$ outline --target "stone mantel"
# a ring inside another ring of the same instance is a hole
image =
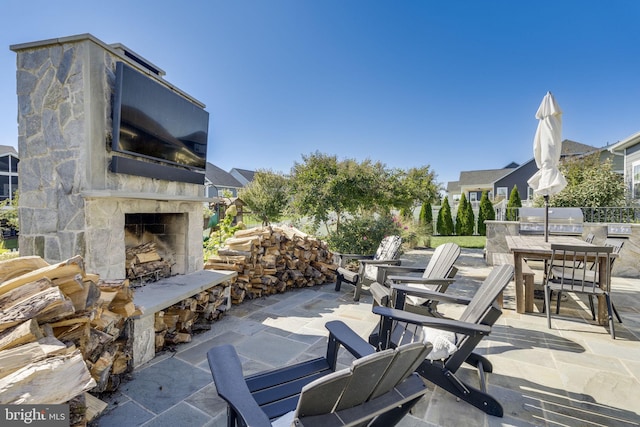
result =
[[[144,200],[177,201],[175,202],[193,202],[206,203],[210,202],[210,199],[205,197],[192,197],[180,195],[159,195],[156,193],[144,193],[115,191],[103,191],[98,190],[94,191],[84,191],[80,194],[86,199],[121,199]]]

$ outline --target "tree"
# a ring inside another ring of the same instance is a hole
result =
[[[611,160],[601,162],[599,153],[583,157],[566,160],[561,163],[560,168],[567,181],[567,186],[559,193],[550,197],[550,205],[560,207],[596,207],[623,206],[625,202],[625,187],[623,177],[614,171]],[[535,201],[538,206],[542,204],[541,198]]]
[[[288,205],[289,193],[289,185],[288,180],[284,175],[268,170],[258,170],[255,174],[253,179],[244,189],[240,190],[239,196],[251,210],[253,214],[259,217],[263,225],[268,225],[272,222],[279,221]]]
[[[294,163],[290,180],[293,199],[291,205],[300,216],[311,218],[315,225],[325,224],[327,232],[331,232],[328,223],[330,219],[334,219],[338,229],[343,215],[347,213],[358,214],[364,208],[374,208],[384,201],[381,195],[384,181],[387,175],[383,165],[379,163],[373,163],[366,159],[362,164],[350,159],[338,162],[337,157],[316,152],[307,156],[303,156],[303,163]]]
[[[433,230],[433,218],[432,207],[430,203],[427,201],[422,204],[421,209],[419,215],[418,223],[421,228],[423,228],[426,234],[432,234]]]
[[[474,226],[474,216],[471,204],[467,200],[465,194],[463,193],[460,200],[456,217],[456,224],[455,231],[457,235],[463,236],[472,235]]]
[[[438,234],[447,236],[453,234],[454,230],[454,226],[451,213],[451,209],[447,198],[445,197],[443,200],[441,207],[438,214],[436,227]]]
[[[390,205],[394,206],[400,209],[411,210],[420,204],[429,203],[437,199],[440,188],[436,181],[436,176],[429,166],[416,167],[405,170],[397,169],[391,172],[391,180],[386,182],[391,183],[389,191]]]
[[[486,226],[485,221],[490,220],[495,220],[495,211],[491,202],[488,197],[487,191],[483,191],[481,198],[479,209],[477,225],[477,230],[478,234],[482,236],[486,235]]]
[[[466,235],[473,235],[474,231],[475,221],[475,216],[473,211],[473,207],[471,203],[472,202],[467,202],[466,205],[465,209],[463,213],[465,217],[465,223],[466,227],[465,231]]]
[[[518,190],[515,184],[510,194],[509,200],[507,204],[506,219],[508,221],[518,221],[518,208],[522,207],[522,205]]]

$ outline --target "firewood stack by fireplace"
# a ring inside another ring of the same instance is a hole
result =
[[[141,285],[148,282],[153,282],[171,275],[171,264],[168,260],[163,259],[158,250],[155,242],[147,242],[140,245],[126,248],[126,271],[127,277],[131,282],[132,286]]]
[[[337,266],[333,261],[333,255],[329,250],[326,243],[291,227],[272,227],[268,226],[237,231],[233,238],[225,240],[225,246],[218,251],[218,255],[211,256],[205,264],[205,269],[237,271],[238,275],[232,284],[231,295],[233,304],[241,303],[245,298],[255,298],[285,291],[289,288],[297,288],[311,286],[335,281]]]
[[[133,293],[127,280],[107,281],[85,271],[83,259],[77,256],[58,264],[50,265],[38,256],[16,258],[0,262],[0,404],[21,403],[45,404],[70,403],[73,425],[85,425],[91,415],[85,415],[86,408],[107,406],[87,392],[97,393],[116,390],[124,376],[132,371],[133,323],[131,317],[140,313],[133,303]]]

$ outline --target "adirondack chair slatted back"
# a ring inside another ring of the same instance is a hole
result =
[[[513,266],[506,264],[494,267],[483,283],[481,287],[476,293],[474,297],[464,310],[459,319],[461,321],[473,323],[479,323],[489,307],[491,307],[497,298],[513,277]]]
[[[431,349],[430,345],[425,345],[420,342],[375,353],[355,360],[350,368],[336,372],[314,381],[303,387],[296,411],[296,417],[306,417],[325,414],[351,408],[387,393],[408,377],[424,359]]]
[[[447,278],[455,262],[458,258],[461,252],[460,247],[454,243],[447,243],[437,247],[434,252],[423,274],[422,278]],[[436,285],[423,285],[428,289],[432,288]]]
[[[376,260],[396,260],[400,255],[402,240],[401,236],[397,235],[393,235],[384,237],[377,249],[373,259]],[[377,266],[373,265],[366,265],[364,269],[364,276],[374,281],[377,276]]]

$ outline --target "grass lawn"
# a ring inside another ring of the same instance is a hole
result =
[[[440,245],[445,243],[452,242],[457,244],[463,248],[479,248],[481,249],[485,247],[486,240],[486,236],[431,236],[431,244],[430,246],[434,248]]]

